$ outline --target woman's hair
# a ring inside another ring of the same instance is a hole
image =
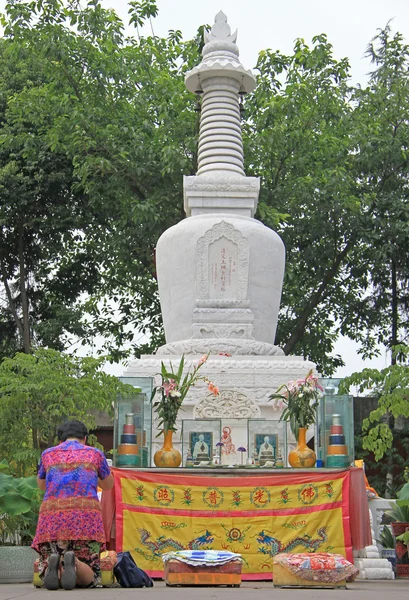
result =
[[[59,440],[63,442],[70,438],[84,439],[88,434],[87,428],[84,423],[77,420],[67,420],[58,426],[57,431],[57,435]]]

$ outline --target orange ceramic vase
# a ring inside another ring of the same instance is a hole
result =
[[[175,468],[180,466],[182,460],[182,457],[179,451],[174,448],[172,444],[173,432],[172,430],[168,430],[164,435],[164,440],[163,447],[154,454],[154,462],[156,467],[163,468]]]
[[[299,428],[297,447],[289,453],[288,459],[291,467],[296,468],[311,468],[315,466],[316,460],[316,456],[315,452],[308,447],[306,443],[306,428]]]

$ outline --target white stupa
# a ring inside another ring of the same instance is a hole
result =
[[[279,419],[282,408],[279,402],[268,402],[268,396],[282,383],[304,377],[313,364],[300,357],[287,356],[274,344],[284,272],[285,254],[284,244],[276,232],[254,219],[260,186],[259,178],[246,177],[243,166],[243,151],[240,118],[240,95],[252,91],[255,86],[255,77],[240,64],[235,32],[232,36],[225,14],[218,12],[211,33],[205,33],[202,63],[187,74],[186,85],[189,91],[202,94],[197,176],[184,177],[184,205],[187,218],[165,231],[158,241],[156,255],[159,290],[166,342],[155,355],[143,357],[130,363],[123,377],[154,375],[159,372],[161,361],[177,364],[184,354],[187,366],[195,364],[201,355],[210,352],[210,358],[202,370],[220,389],[220,397],[209,396],[205,385],[193,388],[185,401],[181,418],[219,418],[231,427],[236,448],[247,443],[247,419],[258,418]],[[231,462],[237,462],[237,457],[231,457]]]

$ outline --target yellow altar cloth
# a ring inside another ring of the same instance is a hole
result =
[[[304,472],[287,470],[281,473],[241,473],[235,475],[192,473],[185,469],[171,472],[115,469],[116,551],[130,550],[139,566],[155,577],[163,577],[162,554],[173,550],[190,549],[203,549],[228,550],[243,555],[243,579],[260,579],[271,578],[273,557],[281,552],[331,552],[343,555],[352,562],[352,548],[350,524],[350,469],[326,471],[317,469]]]

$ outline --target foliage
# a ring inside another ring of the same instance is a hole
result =
[[[141,333],[149,332],[157,345],[162,341],[162,333],[154,264],[154,247],[161,232],[182,217],[180,199],[183,173],[191,172],[196,150],[194,100],[184,87],[184,73],[197,59],[199,49],[195,41],[182,43],[180,32],[170,32],[167,38],[125,38],[122,23],[113,10],[105,10],[98,0],[83,7],[77,2],[54,0],[26,3],[13,0],[7,4],[3,23],[5,36],[2,42],[3,104],[0,182],[5,192],[2,197],[3,233],[6,237],[3,282],[9,289],[3,323],[23,324],[27,339],[31,330],[34,338],[22,343],[22,332],[16,331],[24,351],[29,351],[32,341],[60,349],[68,343],[68,333],[80,337],[84,342],[101,333],[112,348],[111,357],[118,358],[125,344],[133,341],[135,330]],[[131,3],[130,20],[138,25],[157,12],[154,3]],[[15,244],[20,230],[22,243],[19,255]],[[1,181],[1,163],[5,167]]]
[[[307,428],[315,422],[316,418],[316,412],[319,402],[320,392],[323,392],[323,388],[318,382],[318,378],[313,375],[312,368],[307,374],[305,379],[298,380],[287,384],[283,384],[277,389],[276,393],[270,395],[268,400],[277,399],[281,399],[286,406],[281,415],[280,419],[289,422],[291,430],[297,440],[299,428]]]
[[[367,222],[362,238],[364,250],[362,256],[370,274],[368,287],[362,311],[372,330],[368,342],[364,342],[364,347],[373,341],[383,344],[390,348],[399,344],[408,332],[409,274],[406,251],[409,239],[409,196],[408,191],[409,143],[409,47],[398,32],[393,35],[389,24],[379,31],[367,50],[367,55],[375,66],[366,89],[357,88],[355,92],[356,110],[359,127],[357,161],[359,169],[359,182],[369,199],[365,216]]]
[[[405,531],[404,533],[396,537],[398,538],[395,539],[402,541],[405,545],[409,545],[409,531]]]
[[[398,498],[396,501],[396,506],[391,509],[387,514],[394,518],[397,521],[409,523],[409,483],[406,483],[398,493]],[[407,546],[409,543],[409,532],[405,531],[404,533],[397,537],[397,539],[403,541]]]
[[[80,293],[91,293],[96,279],[92,271],[84,278],[84,272],[90,259],[79,244],[79,234],[86,218],[92,223],[92,214],[87,208],[83,193],[73,189],[75,179],[72,162],[63,150],[52,149],[47,134],[54,121],[54,116],[45,112],[48,84],[45,59],[23,43],[17,45],[3,37],[0,41],[0,216],[0,280],[4,289],[4,300],[0,307],[0,327],[2,331],[2,356],[12,355],[19,350],[30,352],[32,343],[41,343],[57,349],[63,348],[67,335],[82,335],[83,331],[75,302]]]
[[[401,489],[397,494],[398,498],[398,502],[400,506],[409,506],[409,482],[406,482]]]
[[[388,421],[392,418],[403,417],[409,417],[409,366],[407,362],[409,347],[404,345],[393,347],[394,355],[401,361],[384,369],[365,369],[346,378],[341,382],[340,393],[347,393],[351,386],[356,386],[360,394],[367,392],[378,399],[378,405],[362,423],[362,430],[364,434],[362,447],[373,452],[376,460],[381,460],[386,450],[392,447],[393,435]]]
[[[379,540],[377,540],[383,548],[389,549],[390,548],[394,548],[395,546],[394,538],[390,528],[386,525],[385,525],[380,533]]]
[[[351,297],[345,284],[343,270],[348,261],[350,251],[355,247],[352,238],[357,230],[355,223],[359,208],[352,166],[353,158],[351,133],[353,129],[353,112],[348,84],[349,70],[348,60],[335,61],[332,48],[325,35],[315,36],[311,49],[301,38],[295,42],[294,53],[288,56],[269,50],[259,53],[257,87],[245,104],[249,120],[245,125],[245,157],[249,167],[247,172],[261,177],[261,188],[259,214],[266,224],[277,229],[286,246],[286,270],[276,343],[284,348],[286,354],[296,352],[317,362],[320,371],[331,372],[341,363],[340,357],[329,358],[337,334],[336,313],[356,292],[351,281]],[[281,215],[278,223],[274,216]]]
[[[325,35],[315,36],[311,48],[301,39],[296,41],[293,55],[288,56],[267,50],[259,54],[257,87],[246,103],[248,121],[245,125],[245,155],[250,173],[262,177],[259,215],[265,223],[276,228],[286,245],[287,262],[277,339],[287,355],[295,352],[316,362],[319,372],[330,374],[343,363],[341,357],[331,355],[335,341],[340,333],[359,342],[363,355],[369,357],[377,353],[376,344],[383,341],[389,347],[397,336],[395,331],[404,328],[408,307],[406,250],[408,243],[408,202],[407,135],[409,107],[409,52],[400,35],[392,36],[387,26],[374,40],[370,51],[377,67],[367,88],[352,87],[349,82],[349,67],[347,59],[335,60],[332,47]],[[391,275],[391,249],[395,257],[399,256],[393,281]],[[395,303],[399,303],[400,319],[395,316]]]
[[[391,503],[391,507],[385,514],[393,520],[393,522],[400,522],[409,523],[409,483],[405,483],[401,490],[397,494],[398,498],[395,503]]]
[[[406,483],[398,493],[398,499],[396,503],[402,512],[402,516],[406,518],[400,522],[409,523],[409,483]],[[409,545],[409,532],[405,531],[404,533],[397,537],[397,539],[403,541],[407,545]]]
[[[30,545],[35,533],[39,508],[43,493],[37,486],[36,476],[16,478],[6,472],[10,470],[10,466],[4,459],[0,463],[0,513],[2,516],[0,528],[0,545]]]
[[[375,459],[373,452],[363,449],[362,445],[363,437],[361,431],[355,433],[355,456],[364,460],[366,474],[371,485],[376,490],[380,497],[395,498],[399,489],[400,489],[406,480],[404,475],[405,467],[409,459],[409,429],[407,425],[401,429],[393,428],[392,432],[393,438],[392,446],[386,450],[381,461]],[[359,429],[361,429],[361,423],[359,423]]]
[[[197,148],[197,117],[194,98],[184,87],[184,74],[200,60],[203,27],[194,40],[183,41],[180,31],[170,31],[167,37],[141,36],[139,28],[158,13],[155,1],[131,2],[129,15],[138,37],[125,37],[123,24],[114,11],[93,0],[81,5],[78,0],[41,0],[34,2],[8,1],[3,19],[4,37],[0,42],[0,217],[3,231],[0,247],[1,282],[7,291],[0,314],[0,353],[11,356],[19,348],[30,352],[32,344],[64,349],[73,337],[88,341],[102,335],[114,361],[129,353],[149,352],[162,343],[163,337],[154,261],[155,242],[164,230],[182,219],[182,175],[195,173]],[[300,38],[289,55],[265,50],[259,54],[257,86],[246,102],[246,118],[243,124],[247,174],[261,176],[262,187],[257,216],[268,226],[276,228],[287,246],[287,266],[276,342],[287,354],[296,353],[314,361],[322,374],[330,374],[344,362],[332,352],[339,333],[359,342],[364,356],[374,356],[378,341],[390,346],[405,338],[409,302],[406,251],[409,239],[408,194],[409,52],[401,37],[387,27],[380,31],[367,50],[375,66],[368,87],[350,85],[348,59],[335,60],[332,47],[324,33],[313,38],[311,47]],[[144,333],[150,338],[143,348],[138,339]]]
[[[153,403],[153,405],[158,417],[158,427],[162,429],[159,433],[178,430],[175,427],[178,414],[184,399],[192,386],[196,385],[197,381],[203,381],[207,382],[209,393],[216,395],[219,393],[218,389],[207,377],[199,375],[199,371],[208,358],[208,355],[204,355],[194,367],[192,371],[188,370],[184,375],[185,360],[183,355],[176,371],[170,362],[170,371],[162,361],[161,365],[161,385],[154,387],[152,394],[152,401],[157,394],[160,394],[160,400]]]
[[[113,403],[118,393],[133,393],[133,387],[123,384],[115,377],[108,375],[101,370],[105,359],[81,358],[67,355],[51,349],[38,349],[30,355],[18,352],[13,359],[4,359],[0,364],[0,457],[4,457],[14,466],[16,474],[35,473],[37,463],[43,449],[54,444],[57,424],[68,418],[76,418],[83,421],[90,429],[95,428],[94,411],[103,411],[113,415]]]
[[[405,522],[405,523],[409,522],[409,505],[405,504],[401,505],[398,502],[391,504],[391,508],[384,512],[386,515],[391,518],[392,522]]]

